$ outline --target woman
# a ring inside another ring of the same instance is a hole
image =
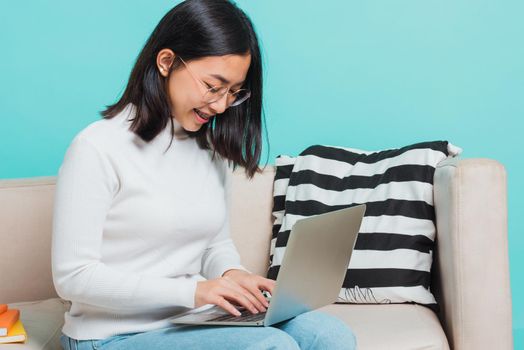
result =
[[[61,342],[64,349],[241,349],[355,348],[355,340],[351,331],[340,320],[319,312],[309,312],[273,327],[173,326],[167,319],[188,309],[214,303],[233,314],[239,314],[234,305],[240,305],[255,313],[266,311],[268,304],[261,291],[273,291],[275,281],[250,273],[240,263],[239,256],[230,238],[227,205],[229,174],[238,165],[251,177],[258,171],[261,148],[262,64],[256,35],[248,16],[227,0],[188,0],[171,9],[155,28],[136,61],[126,89],[119,101],[102,112],[104,118],[86,127],[72,141],[59,171],[55,199],[52,257],[53,277],[58,295],[72,302],[71,310],[66,313]]]

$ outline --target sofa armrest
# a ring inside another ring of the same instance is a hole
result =
[[[434,195],[437,224],[437,233],[434,269],[434,291],[440,306],[440,318],[452,348],[460,350],[469,349],[513,349],[512,329],[511,298],[509,278],[508,245],[507,238],[507,210],[506,175],[504,167],[498,162],[488,159],[466,159],[450,158],[440,164],[436,169],[434,181]]]
[[[56,177],[35,177],[31,178],[7,179],[0,180],[0,241],[2,257],[0,261],[0,303],[8,303],[24,301],[30,301],[57,297],[52,279],[51,266],[51,246],[53,205]]]

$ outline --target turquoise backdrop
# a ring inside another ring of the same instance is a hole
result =
[[[510,258],[515,348],[524,348],[524,232],[523,197],[524,164],[522,160],[524,103],[524,2],[520,0],[415,0],[381,1],[330,0],[322,1],[243,0],[237,2],[252,18],[261,39],[265,63],[265,107],[270,147],[264,154],[272,164],[277,154],[296,154],[312,143],[338,145],[371,150],[398,147],[423,140],[446,139],[463,148],[463,157],[484,157],[496,159],[505,165],[508,173]],[[56,175],[66,149],[75,134],[91,122],[100,118],[98,112],[106,105],[114,102],[122,92],[137,54],[159,20],[177,1],[154,1],[94,0],[88,1],[52,0],[14,1],[0,0],[0,178],[12,178]]]

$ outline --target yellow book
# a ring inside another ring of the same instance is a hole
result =
[[[25,342],[27,338],[27,335],[22,323],[20,319],[9,329],[7,336],[1,336],[0,339],[0,344],[5,343]]]

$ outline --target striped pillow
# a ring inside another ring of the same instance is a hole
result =
[[[436,165],[447,157],[458,155],[462,150],[445,141],[436,141],[415,144],[401,148],[371,152],[349,148],[315,145],[304,150],[298,157],[280,156],[276,158],[276,169],[273,194],[274,199],[273,212],[274,219],[268,278],[276,279],[291,229],[297,220],[311,216],[364,203],[367,207],[344,282],[337,301],[345,303],[418,303],[437,310],[436,302],[430,290],[430,274],[434,241],[436,232],[433,202],[433,178]]]

